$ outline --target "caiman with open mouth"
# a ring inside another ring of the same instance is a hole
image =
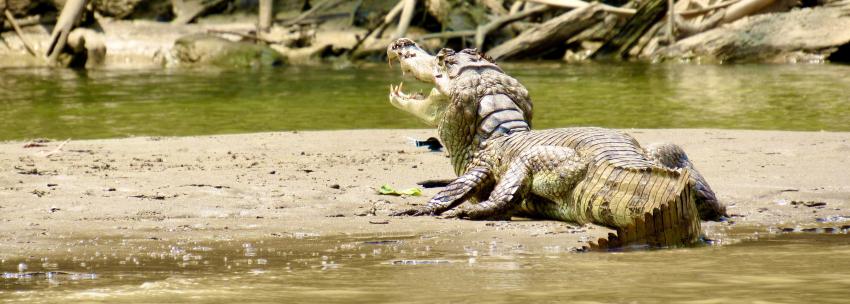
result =
[[[436,127],[458,177],[424,205],[398,212],[393,215],[438,215],[478,220],[507,219],[513,216],[559,220],[580,224],[591,223],[616,229],[617,233],[599,241],[599,246],[649,245],[655,247],[680,246],[699,242],[702,237],[701,220],[717,220],[725,215],[725,208],[718,202],[713,191],[679,146],[671,144],[654,144],[644,148],[632,137],[621,131],[592,127],[582,127],[540,130],[531,130],[532,103],[524,86],[507,74],[486,55],[474,49],[457,50],[443,49],[433,56],[409,39],[403,38],[392,43],[387,51],[390,62],[398,61],[403,72],[434,86],[429,95],[403,93],[401,84],[390,87],[389,103]]]

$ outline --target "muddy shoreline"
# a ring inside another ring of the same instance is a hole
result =
[[[426,179],[453,178],[446,154],[414,147],[406,137],[425,138],[435,135],[433,130],[350,130],[266,133],[185,137],[140,137],[119,139],[55,141],[41,143],[18,141],[0,143],[0,259],[57,254],[72,239],[120,239],[161,241],[188,240],[206,241],[312,237],[352,237],[360,235],[411,236],[436,235],[471,240],[500,240],[532,247],[555,246],[575,248],[608,233],[609,229],[550,221],[517,220],[509,222],[468,221],[431,218],[398,218],[386,216],[389,212],[425,202],[438,189],[424,189],[422,197],[400,197],[380,195],[375,190],[383,184],[404,189]],[[703,223],[709,237],[731,242],[735,231],[780,232],[783,228],[840,227],[850,222],[850,132],[808,132],[683,129],[626,130],[644,144],[661,141],[680,143],[729,209],[731,220],[725,223]]]

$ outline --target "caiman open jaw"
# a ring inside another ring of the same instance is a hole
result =
[[[387,50],[388,59],[391,67],[393,59],[399,61],[403,74],[411,74],[418,80],[428,83],[434,83],[437,63],[436,57],[429,54],[410,39],[402,38],[392,43]],[[431,126],[436,126],[440,114],[448,103],[448,98],[435,87],[427,97],[420,93],[408,94],[402,92],[403,82],[396,86],[390,85],[389,101],[395,107],[410,113],[419,118]]]
[[[393,60],[399,61],[403,74],[408,73],[412,74],[415,78],[423,82],[430,83],[434,83],[435,74],[437,66],[437,58],[431,55],[410,39],[406,38],[400,38],[389,45],[387,51],[388,60],[391,66]]]

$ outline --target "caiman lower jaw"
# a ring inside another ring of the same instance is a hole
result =
[[[410,94],[406,93],[402,90],[403,82],[402,82],[397,86],[390,85],[390,102],[395,106],[401,109],[406,110],[400,106],[404,104],[416,103],[425,102],[427,98],[422,92],[418,92]]]
[[[390,85],[389,101],[394,107],[414,115],[430,125],[437,126],[437,117],[446,102],[447,98],[436,89],[432,89],[431,93],[427,96],[421,93],[406,94],[402,91],[403,83],[401,83],[397,86]]]

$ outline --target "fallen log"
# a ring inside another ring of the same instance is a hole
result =
[[[53,29],[46,53],[49,64],[54,64],[57,60],[59,55],[66,45],[69,33],[78,21],[85,6],[86,0],[68,0],[63,7],[56,24]]]
[[[575,9],[543,23],[535,28],[525,31],[518,36],[498,46],[487,52],[488,55],[495,59],[504,59],[522,57],[532,54],[541,52],[563,44],[570,37],[603,20],[605,16],[605,12],[601,5],[595,4],[591,4],[584,7]]]
[[[568,8],[579,8],[588,6],[590,3],[580,0],[526,0],[527,2],[536,3],[559,7]],[[629,16],[634,15],[637,11],[634,9],[617,7],[605,4],[597,3],[601,9],[607,12],[620,15]]]
[[[675,14],[674,9],[674,0],[668,0],[667,7],[667,21],[666,19],[667,39],[670,44],[675,43],[675,25],[674,18]]]
[[[259,0],[258,17],[258,38],[260,35],[260,33],[268,33],[272,27],[273,19],[273,0]]]
[[[453,31],[434,33],[426,34],[416,37],[416,41],[421,41],[431,39],[448,39],[455,38],[468,37],[476,35],[476,31],[467,30],[469,31]]]
[[[475,33],[475,47],[482,51],[485,40],[487,34],[504,26],[509,23],[529,17],[529,16],[547,11],[551,9],[549,5],[544,5],[517,13],[497,18],[486,24],[478,27]]]
[[[176,16],[177,17],[170,22],[173,24],[187,24],[211,8],[220,4],[225,0],[172,0],[173,10]]]
[[[678,14],[674,14],[673,21],[678,31],[680,37],[686,37],[709,30],[714,28],[722,22],[724,18],[725,12],[725,8],[720,8],[716,13],[698,22],[690,22],[686,21]]]
[[[674,59],[691,61],[728,63],[733,62],[771,62],[775,63],[841,61],[850,60],[850,23],[850,1],[845,0],[834,4],[780,13],[770,13],[751,16],[681,40],[671,46],[657,51],[654,57],[658,59]]]
[[[592,54],[590,58],[597,59],[611,59],[620,60],[626,58],[630,50],[649,29],[666,15],[667,11],[667,0],[649,0],[639,3],[636,14],[629,18],[617,33]]]
[[[776,0],[742,0],[731,5],[726,9],[723,15],[723,19],[720,23],[728,23],[739,19],[744,17],[755,13],[763,9],[772,4]]]
[[[256,35],[249,34],[233,31],[213,29],[207,29],[206,32],[212,34],[220,34],[237,36],[244,39],[252,40],[261,42],[269,44],[279,44],[283,41],[273,40]]]
[[[500,16],[509,14],[508,10],[505,9],[501,0],[479,0],[478,2],[486,7],[492,12],[495,14]]]
[[[416,0],[402,0],[403,5],[402,8],[398,26],[392,38],[397,39],[405,36],[410,25],[413,15],[416,4]]]
[[[327,0],[320,3],[289,21],[284,23],[283,25],[286,26],[292,25],[321,11],[331,9],[343,3],[346,0]]]
[[[107,50],[104,35],[91,29],[85,28],[76,28],[69,34],[68,41],[68,47],[70,48],[71,56],[68,66],[72,68],[92,68],[100,66],[104,63]]]
[[[742,0],[738,1],[729,1],[728,4],[719,9],[712,15],[698,22],[688,22],[677,16],[673,20],[676,26],[681,29],[682,36],[688,36],[709,30],[714,28],[721,24],[733,22],[746,16],[755,14],[770,6],[776,2],[775,0]]]
[[[732,0],[712,5],[702,8],[684,11],[683,12],[675,13],[679,16],[688,18],[700,15],[722,8],[724,8],[741,1],[742,0]]]
[[[396,17],[400,14],[403,7],[404,3],[400,1],[390,10],[384,18],[381,23],[367,30],[367,32],[361,37],[357,37],[357,41],[352,48],[345,52],[350,55],[355,53],[362,45],[366,40],[369,37],[374,33],[376,38],[380,38],[383,32]]]
[[[379,38],[383,35],[383,31],[392,23],[392,21],[400,15],[405,3],[403,1],[399,1],[387,14],[380,25],[376,27],[375,34],[375,38]],[[364,37],[364,39],[369,36],[368,35]]]

